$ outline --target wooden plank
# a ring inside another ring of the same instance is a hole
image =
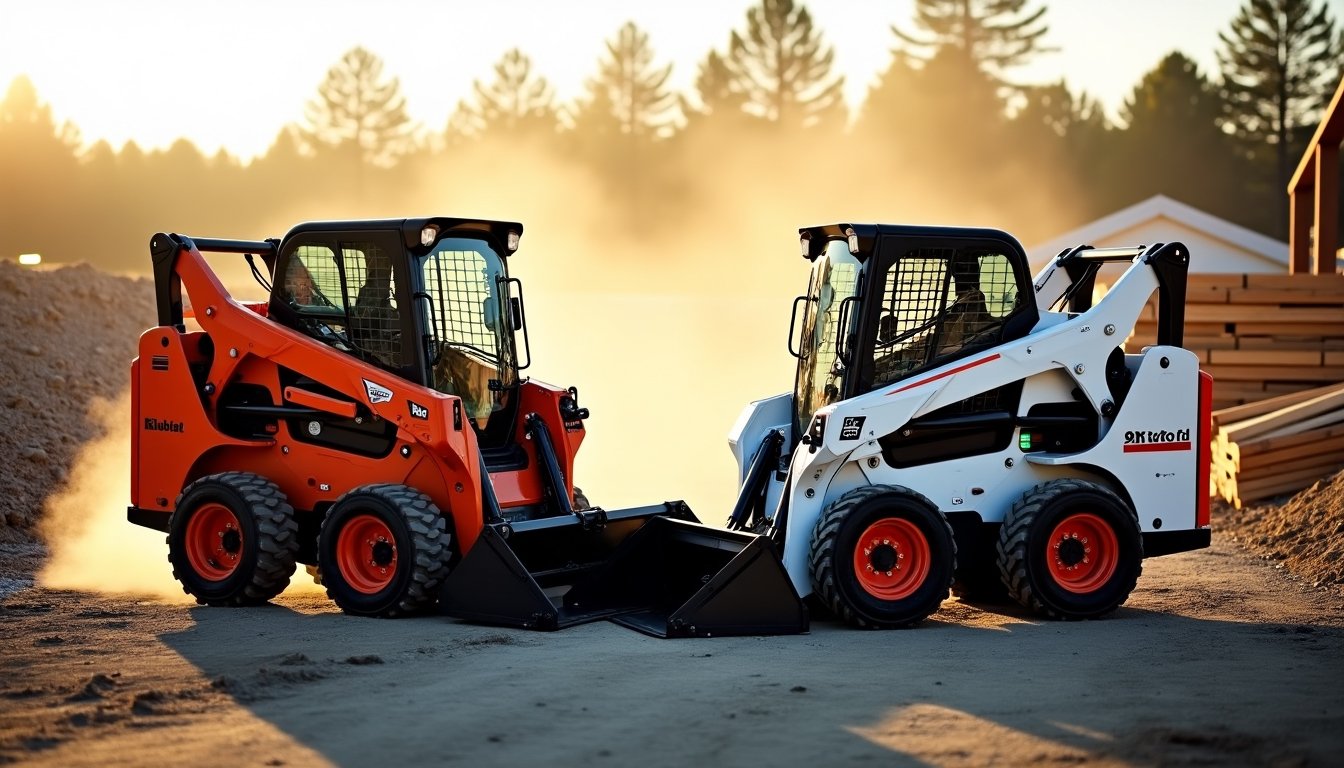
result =
[[[1328,366],[1340,365],[1344,365],[1344,350],[1339,351],[1323,351],[1323,363]]]
[[[1249,289],[1233,289],[1228,292],[1227,302],[1231,304],[1318,305],[1331,305],[1344,308],[1344,294],[1339,291],[1267,289],[1263,288],[1251,288]],[[1192,303],[1187,297],[1187,304]]]
[[[1221,455],[1235,466],[1239,466],[1243,456],[1249,457],[1258,454],[1300,446],[1344,436],[1344,423],[1310,430],[1294,434],[1271,438],[1258,438],[1249,441],[1219,443],[1218,450]]]
[[[1310,337],[1241,336],[1237,340],[1237,349],[1298,349],[1339,350],[1344,351],[1344,339],[1336,338]]]
[[[1246,275],[1245,287],[1250,288],[1331,291],[1344,291],[1344,275],[1334,274],[1313,275],[1309,274],[1250,274]]]
[[[1239,459],[1239,463],[1223,462],[1232,472],[1243,473],[1266,469],[1276,469],[1277,464],[1313,456],[1337,455],[1344,458],[1344,434],[1333,438],[1306,443],[1277,450],[1256,452]]]
[[[1337,307],[1283,307],[1271,304],[1216,305],[1188,304],[1186,308],[1186,321],[1191,322],[1212,322],[1253,323],[1259,321],[1270,321],[1276,323],[1340,323],[1344,315],[1344,309]]]
[[[1337,390],[1340,385],[1333,384],[1325,386],[1309,389],[1294,393],[1265,399],[1238,408],[1215,411],[1212,416],[1216,424],[1230,424],[1303,402]]]
[[[1322,352],[1313,350],[1219,350],[1212,350],[1209,362],[1216,364],[1284,366],[1319,366],[1322,362]]]
[[[1326,338],[1344,338],[1344,322],[1329,322],[1307,323],[1282,321],[1275,316],[1269,316],[1274,317],[1273,321],[1260,322],[1254,321],[1243,321],[1235,324],[1234,333],[1239,336],[1272,336]]]
[[[1237,482],[1235,491],[1237,499],[1242,503],[1300,490],[1330,476],[1344,468],[1344,460],[1330,464],[1326,464],[1305,468],[1268,479],[1247,483]]]
[[[1264,435],[1273,431],[1344,407],[1344,384],[1334,390],[1305,401],[1243,421],[1236,422],[1220,428],[1219,434],[1225,434],[1230,442],[1239,442]]]
[[[1226,323],[1218,322],[1205,322],[1201,323],[1185,322],[1183,329],[1185,335],[1191,337],[1220,337],[1225,335],[1234,337],[1229,331]],[[1134,335],[1144,335],[1155,338],[1158,330],[1156,323],[1152,322],[1137,322],[1133,330]]]
[[[1304,431],[1330,426],[1344,421],[1344,409],[1340,409],[1296,423],[1288,425],[1262,435],[1265,439],[1291,435]]]
[[[1192,351],[1201,350],[1232,350],[1237,348],[1237,340],[1235,336],[1229,335],[1223,335],[1207,337],[1203,336],[1195,336],[1187,334],[1184,339],[1182,346]]]
[[[1233,288],[1244,288],[1246,284],[1246,275],[1241,273],[1193,273],[1187,275],[1187,290],[1199,292],[1225,290]]]
[[[1246,468],[1235,471],[1238,483],[1257,481],[1272,478],[1306,469],[1339,463],[1344,463],[1344,451],[1330,450],[1316,454],[1310,453],[1281,461],[1277,466],[1262,466]]]
[[[1313,382],[1335,382],[1344,381],[1344,366],[1256,366],[1210,365],[1203,367],[1215,380],[1224,379],[1231,381],[1258,381],[1263,382],[1269,379],[1288,381]]]

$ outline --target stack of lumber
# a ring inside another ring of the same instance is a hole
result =
[[[1239,509],[1245,503],[1299,490],[1344,468],[1344,383],[1309,390],[1215,411],[1211,474],[1216,493]]]
[[[1344,274],[1190,274],[1188,280],[1183,346],[1200,356],[1201,368],[1215,377],[1214,408],[1221,408],[1301,391],[1344,380]],[[1155,295],[1126,345],[1131,351],[1156,342],[1156,299]]]

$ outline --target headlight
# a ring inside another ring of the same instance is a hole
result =
[[[420,239],[422,245],[428,247],[434,244],[438,237],[439,227],[431,224],[426,226],[421,230]]]
[[[509,231],[507,234],[507,248],[510,253],[514,252],[518,249],[520,242],[520,233],[513,231]]]

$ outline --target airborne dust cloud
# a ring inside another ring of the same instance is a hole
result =
[[[939,207],[908,178],[893,186],[856,168],[771,161],[806,155],[808,144],[770,150],[727,152],[703,160],[715,172],[690,189],[675,190],[678,205],[652,204],[633,212],[582,168],[536,152],[468,159],[447,178],[408,178],[396,201],[360,195],[307,199],[299,189],[289,205],[272,210],[253,228],[221,230],[205,211],[189,217],[198,223],[156,220],[151,229],[239,239],[279,238],[292,224],[309,219],[401,217],[411,215],[473,216],[524,222],[522,248],[510,261],[510,273],[524,282],[532,364],[524,375],[580,391],[580,404],[593,412],[574,478],[595,504],[611,509],[684,498],[704,523],[722,525],[736,495],[736,471],[725,435],[746,403],[792,389],[794,361],[785,349],[791,299],[806,289],[808,265],[797,253],[797,226],[836,221],[878,221],[1013,227],[990,211]],[[47,504],[48,523],[42,529],[53,556],[40,581],[52,587],[140,592],[178,599],[184,596],[172,579],[162,535],[126,523],[129,483],[128,396],[96,401],[93,412],[107,434],[83,446],[64,487]],[[264,296],[238,257],[211,256],[222,279],[240,300]],[[300,568],[293,585],[310,584]],[[148,274],[148,253],[138,258]],[[147,313],[141,327],[155,323]]]

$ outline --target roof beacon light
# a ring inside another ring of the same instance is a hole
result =
[[[439,226],[432,224],[423,227],[420,234],[420,240],[422,245],[427,247],[433,245],[437,238],[439,233]]]
[[[851,228],[847,228],[845,231],[848,241],[848,249],[851,254],[856,255],[860,252],[859,247],[859,241],[856,232]]]
[[[510,253],[514,252],[518,249],[520,242],[520,233],[511,230],[507,234],[507,248]]]

